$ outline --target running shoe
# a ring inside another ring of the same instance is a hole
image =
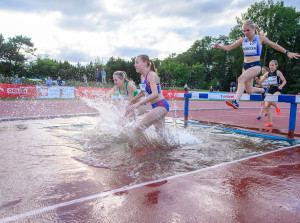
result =
[[[233,107],[234,109],[238,109],[239,107],[239,102],[238,102],[235,100],[231,101],[226,101],[226,104],[229,106]]]
[[[264,100],[266,96],[266,94],[268,90],[265,86],[263,89],[262,98]]]
[[[274,125],[271,123],[269,123],[263,126],[267,127],[272,127]]]
[[[280,108],[279,105],[276,109],[277,115],[280,115]]]
[[[256,118],[259,120],[261,120],[261,116],[260,116]]]

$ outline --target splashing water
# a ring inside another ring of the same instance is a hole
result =
[[[136,120],[132,119],[128,119],[124,116],[127,103],[122,101],[85,100],[88,105],[99,110],[100,117],[88,117],[93,124],[72,135],[72,139],[78,141],[82,146],[83,154],[73,158],[90,166],[109,169],[122,172],[133,179],[133,183],[144,182],[148,180],[153,180],[214,165],[219,163],[231,161],[249,156],[258,154],[278,148],[283,146],[281,141],[268,140],[256,137],[251,137],[224,131],[217,128],[193,125],[185,126],[184,122],[178,119],[170,118],[166,118],[166,130],[163,137],[159,137],[153,126],[147,129],[146,133],[150,140],[155,146],[155,150],[149,149],[139,153],[128,144],[135,141],[134,128],[136,124],[142,116],[136,117]]]

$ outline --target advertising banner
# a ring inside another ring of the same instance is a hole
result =
[[[167,90],[163,90],[162,92],[165,99],[184,99],[183,94],[188,92],[183,91]]]
[[[0,98],[36,98],[37,93],[35,85],[24,85],[6,84],[0,84]]]
[[[108,93],[108,92],[112,90],[109,88],[100,88],[82,87],[75,87],[75,97],[78,98],[83,98],[81,97],[90,98],[98,98],[103,96]]]
[[[58,86],[48,87],[37,86],[37,98],[73,98],[75,97],[74,92],[74,87],[62,87]]]

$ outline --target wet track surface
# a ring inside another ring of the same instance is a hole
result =
[[[212,128],[200,128],[191,124],[186,130],[180,121],[174,123],[173,118],[167,121],[170,126],[179,125],[175,129],[184,135],[181,147],[157,151],[144,157],[137,157],[126,146],[125,141],[115,141],[115,138],[109,139],[100,133],[93,135],[94,130],[104,127],[96,121],[98,116],[62,119],[35,120],[0,122],[1,149],[0,154],[1,165],[0,170],[0,222],[75,222],[247,222],[297,222],[300,217],[299,187],[300,183],[300,147],[296,147],[272,152],[274,150],[293,145],[296,141],[265,140],[265,138],[244,136]],[[233,160],[239,160],[251,156],[255,157],[237,162]],[[114,143],[121,144],[120,148],[113,146],[112,139]],[[202,114],[203,119],[209,119],[208,115]],[[226,150],[231,143],[236,146]],[[100,142],[97,136],[101,136]]]

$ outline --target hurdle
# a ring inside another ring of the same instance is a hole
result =
[[[264,101],[282,102],[289,103],[290,103],[289,129],[288,134],[288,138],[294,138],[294,133],[296,125],[297,104],[300,103],[300,95],[267,95]],[[178,93],[178,97],[182,97],[185,98],[184,116],[184,120],[186,121],[188,120],[189,104],[189,100],[191,99],[206,100],[234,100],[235,96],[235,94],[229,93],[225,93],[203,92],[194,92],[192,93]],[[247,101],[263,101],[261,94],[243,94],[240,100]]]

